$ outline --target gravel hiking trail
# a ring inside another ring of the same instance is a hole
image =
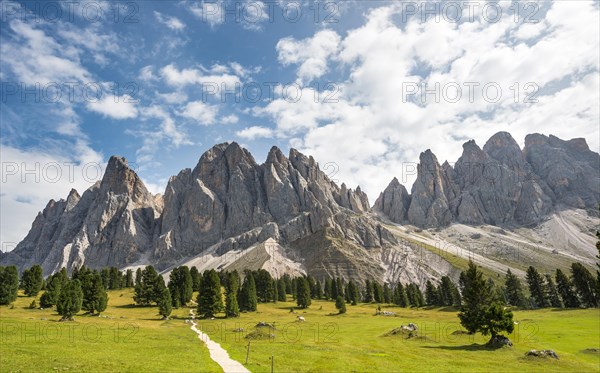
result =
[[[195,321],[195,314],[194,310],[190,310],[190,316],[189,323],[191,324],[191,328],[206,345],[209,350],[210,358],[219,364],[225,373],[250,373],[250,371],[237,361],[231,358],[226,350],[221,347],[220,344],[211,340],[208,335],[199,330]]]

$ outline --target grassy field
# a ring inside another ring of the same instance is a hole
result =
[[[484,347],[487,337],[462,334],[455,310],[383,308],[397,313],[397,317],[375,316],[376,305],[348,306],[347,314],[337,315],[332,302],[314,301],[309,309],[289,312],[294,303],[259,304],[259,313],[245,313],[238,319],[199,320],[199,327],[227,350],[234,359],[244,363],[250,334],[260,334],[265,339],[251,339],[248,367],[252,372],[270,372],[272,354],[276,372],[352,372],[431,371],[478,372],[495,370],[504,372],[557,371],[600,372],[600,310],[544,310],[515,312],[516,330],[510,335],[515,347],[489,350]],[[54,311],[26,309],[32,298],[19,297],[13,310],[4,306],[0,308],[1,337],[0,354],[0,371],[221,371],[210,359],[207,350],[182,319],[188,314],[188,309],[175,310],[176,319],[165,322],[158,319],[156,307],[141,308],[131,307],[131,291],[110,291],[110,306],[104,314],[107,318],[77,316],[75,322],[58,323],[59,316]],[[419,337],[408,339],[400,335],[384,336],[388,331],[410,322],[419,326]],[[524,357],[525,352],[531,349],[553,349],[560,356],[560,360]],[[260,320],[271,324],[275,327],[255,328]],[[306,318],[305,322],[296,322],[298,314]]]
[[[187,309],[174,310],[173,316],[181,318],[167,321],[160,320],[156,307],[131,307],[133,291],[125,290],[109,291],[109,306],[101,317],[76,316],[74,322],[58,322],[60,316],[52,310],[27,309],[33,298],[19,297],[15,303],[13,310],[6,306],[0,306],[0,371],[5,372],[89,371],[93,372],[108,371],[148,372],[197,371],[222,372],[221,368],[211,360],[207,349],[190,329],[183,319],[188,313]]]

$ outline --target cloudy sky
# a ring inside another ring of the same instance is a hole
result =
[[[169,177],[183,168],[194,167],[202,153],[218,142],[235,141],[249,149],[260,164],[274,144],[287,152],[291,146],[313,156],[333,179],[367,191],[371,203],[395,175],[409,187],[414,179],[414,164],[423,150],[431,148],[441,162],[458,160],[464,142],[473,138],[481,147],[494,132],[509,131],[522,146],[526,134],[537,132],[566,138],[584,137],[595,152],[599,147],[599,2],[489,2],[330,1],[140,1],[0,2],[1,155],[2,167],[1,212],[1,250],[9,250],[25,236],[35,216],[51,198],[65,198],[72,187],[81,192],[100,179],[107,160],[113,154],[125,156],[153,193],[162,192]]]

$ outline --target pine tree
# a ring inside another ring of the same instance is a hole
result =
[[[126,271],[125,280],[125,287],[130,288],[134,287],[133,271],[131,269],[127,269]]]
[[[165,285],[164,280],[161,275],[157,280],[156,286],[157,288],[157,292],[159,295],[157,302],[159,313],[165,320],[168,319],[172,311],[172,297],[169,288]]]
[[[330,295],[332,300],[336,300],[339,292],[338,291],[336,278],[332,278],[331,283],[331,295]]]
[[[589,271],[580,263],[573,263],[571,266],[572,280],[583,305],[587,307],[597,307],[599,302],[599,297],[600,295],[596,294],[596,281]]]
[[[192,278],[192,287],[194,292],[198,292],[200,288],[201,276],[197,268],[198,267],[193,266],[190,270],[190,274]]]
[[[527,307],[527,301],[523,292],[522,286],[521,282],[517,276],[515,275],[508,268],[505,278],[505,291],[507,303],[510,305],[523,308]]]
[[[242,287],[240,291],[239,300],[239,305],[241,310],[244,311],[252,312],[257,310],[257,298],[255,282],[253,275],[247,274],[244,280]]]
[[[213,317],[222,310],[223,306],[220,279],[218,273],[213,269],[205,271],[203,275],[202,286],[198,298],[198,314],[205,318]]]
[[[81,308],[91,314],[95,313],[99,314],[106,309],[108,301],[108,296],[104,287],[101,276],[97,272],[87,278],[82,284],[83,299]]]
[[[277,291],[278,297],[278,301],[286,302],[287,300],[286,293],[286,289],[285,282],[283,279],[279,279],[278,281],[277,279],[277,283],[278,293]]]
[[[428,280],[426,284],[426,294],[425,292],[426,305],[431,306],[433,306],[438,305],[439,299],[438,301],[438,296],[436,287],[432,284],[430,280]]]
[[[391,291],[388,284],[386,283],[385,282],[383,289],[383,297],[384,303],[388,304],[391,303],[392,298]]]
[[[483,278],[483,274],[472,261],[469,261],[469,266],[467,270],[461,273],[460,280],[463,302],[459,316],[462,325],[471,333],[480,332],[484,335],[491,334],[490,343],[500,333],[504,331],[510,333],[514,330],[513,313],[506,309],[495,300],[497,298],[494,293],[493,284],[487,281]]]
[[[187,304],[192,299],[193,293],[193,280],[189,268],[186,266],[180,266],[172,270],[168,286],[172,301],[172,305],[176,307]]]
[[[157,289],[157,284],[159,275],[156,271],[153,266],[148,266],[142,271],[140,271],[139,277],[136,273],[136,284],[135,288],[134,301],[139,305],[148,305],[154,302],[158,302],[161,298],[162,294],[159,293]]]
[[[340,277],[339,276],[336,280],[337,294],[337,296],[341,296],[343,298],[345,297],[344,288],[344,282],[342,278]]]
[[[100,273],[102,279],[103,285],[105,289],[110,289],[110,269],[108,268],[103,268]]]
[[[562,299],[564,306],[568,308],[579,308],[581,304],[570,280],[560,269],[556,269],[556,277],[557,289]]]
[[[401,282],[398,282],[394,290],[394,303],[402,307],[408,307],[409,303],[405,288]]]
[[[563,308],[563,305],[560,299],[558,291],[551,276],[548,274],[545,275],[546,281],[547,299],[549,299],[551,306],[555,308]]]
[[[549,307],[550,303],[546,297],[546,293],[544,281],[543,277],[539,273],[533,266],[529,266],[526,275],[526,279],[528,284],[531,297],[534,303],[534,308],[542,308]]]
[[[26,296],[37,296],[42,287],[43,281],[43,274],[41,266],[36,264],[29,269],[23,272],[22,277],[23,288]]]
[[[326,278],[325,282],[324,291],[324,296],[325,300],[327,300],[331,299],[332,293],[332,282],[330,278]]]
[[[462,324],[469,333],[474,333],[480,330],[482,325],[486,324],[486,314],[487,309],[492,302],[494,296],[490,284],[484,279],[483,274],[472,261],[469,261],[469,265],[467,270],[462,272],[460,278],[460,284],[463,301],[463,304],[458,316]]]
[[[323,291],[322,286],[319,280],[317,279],[315,283],[316,293],[315,291],[316,299],[320,299],[319,300],[323,298]]]
[[[57,301],[57,312],[62,316],[61,320],[72,320],[75,315],[81,310],[83,298],[83,294],[79,280],[75,279],[67,282],[62,288]]]
[[[443,276],[439,285],[438,290],[439,303],[443,306],[448,306],[459,305],[460,301],[457,299],[455,299],[458,290],[455,285],[448,276]]]
[[[109,285],[108,289],[112,289],[113,290],[122,288],[121,277],[122,275],[119,270],[115,267],[111,267],[109,271]]]
[[[296,296],[296,300],[298,307],[302,308],[306,308],[311,305],[310,290],[308,282],[306,277],[299,277],[297,280]]]
[[[240,311],[237,299],[237,286],[228,286],[226,294],[226,305],[225,312],[227,317],[239,317]]]
[[[383,290],[381,285],[375,281],[372,282],[373,288],[373,297],[375,302],[377,303],[381,303],[384,301],[383,296]]]
[[[354,282],[350,280],[348,284],[348,295],[351,305],[357,305],[359,300],[359,297],[358,288]]]
[[[141,284],[142,275],[142,271],[141,268],[137,268],[135,276],[134,285],[134,286],[138,286],[136,285]]]
[[[344,298],[342,296],[338,295],[337,299],[336,297],[336,301],[335,305],[338,310],[340,314],[342,314],[346,312],[346,307]]]
[[[16,266],[0,267],[0,305],[7,305],[13,302],[17,299],[17,295],[19,286],[19,279],[18,272]]]

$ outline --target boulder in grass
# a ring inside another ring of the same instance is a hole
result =
[[[529,351],[524,355],[529,356],[539,357],[543,358],[550,357],[558,360],[559,358],[557,354],[552,350],[536,350],[534,349]]]
[[[502,335],[498,335],[494,337],[489,340],[488,345],[489,346],[493,348],[498,348],[506,346],[512,347],[513,345],[509,338],[506,337]]]

